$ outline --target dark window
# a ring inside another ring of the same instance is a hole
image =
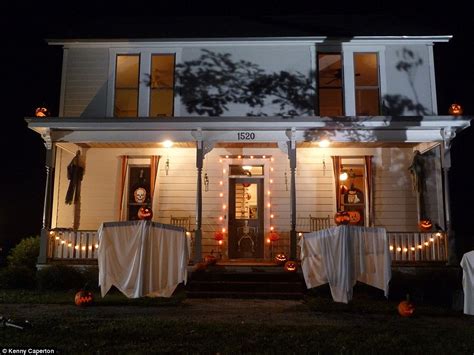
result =
[[[341,116],[344,114],[343,95],[343,78],[342,55],[339,53],[318,53],[318,96],[319,116]]]
[[[139,72],[140,55],[117,55],[116,62],[115,88],[114,111],[114,117],[138,117]]]
[[[138,219],[138,212],[139,208],[143,206],[151,208],[150,183],[150,166],[129,166],[128,201],[128,220],[134,220]]]
[[[380,102],[379,98],[380,94],[378,57],[377,53],[354,53],[355,90],[356,111],[356,115],[366,116],[371,115],[380,115]]]

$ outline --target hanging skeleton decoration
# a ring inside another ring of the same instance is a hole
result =
[[[138,187],[134,192],[134,199],[136,203],[144,203],[146,198],[146,190],[142,187]]]
[[[75,156],[70,163],[67,168],[67,176],[70,181],[66,195],[65,199],[65,203],[71,205],[74,201],[74,204],[78,203],[80,199],[80,184],[83,178],[84,168],[80,166],[80,151],[78,150]]]

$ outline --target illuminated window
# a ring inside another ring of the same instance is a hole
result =
[[[367,116],[380,114],[380,93],[379,74],[378,53],[354,53],[355,96],[356,106],[356,115]]]
[[[342,56],[340,53],[318,53],[318,93],[319,115],[322,116],[339,116],[343,115],[343,79]]]
[[[115,90],[114,109],[114,117],[134,117],[138,116],[139,77],[140,55],[117,55],[116,64]]]
[[[175,56],[174,54],[153,54],[151,58],[151,72],[150,95],[150,110],[149,117],[169,117],[173,116],[174,90],[174,78]]]

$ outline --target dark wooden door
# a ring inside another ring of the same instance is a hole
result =
[[[229,232],[229,258],[263,258],[263,253],[264,237],[263,232],[264,226],[263,219],[264,213],[263,206],[264,208],[263,200],[264,196],[263,189],[263,179],[239,178],[231,178],[229,182],[229,224],[228,228]]]

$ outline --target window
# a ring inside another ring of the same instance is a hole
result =
[[[360,53],[354,53],[354,73],[355,93],[356,115],[367,116],[380,114],[380,94],[378,53]]]
[[[340,179],[340,200],[339,198],[340,203],[339,210],[348,211],[351,219],[351,224],[365,226],[366,205],[365,190],[366,189],[365,182],[365,169],[364,165],[352,164],[346,164],[343,162],[349,159],[342,159]]]
[[[139,79],[140,55],[117,55],[116,62],[115,90],[114,109],[114,117],[134,117],[138,116]]]
[[[318,96],[319,116],[340,116],[344,114],[343,101],[343,78],[342,55],[339,53],[318,53]]]
[[[174,90],[174,78],[175,56],[174,54],[153,54],[151,61],[150,106],[150,117],[169,117],[173,116]]]
[[[147,207],[151,208],[151,202],[152,200],[150,190],[150,174],[151,176],[150,166],[129,166],[128,196],[127,203],[127,208],[128,220],[138,220],[138,210],[142,207]]]

